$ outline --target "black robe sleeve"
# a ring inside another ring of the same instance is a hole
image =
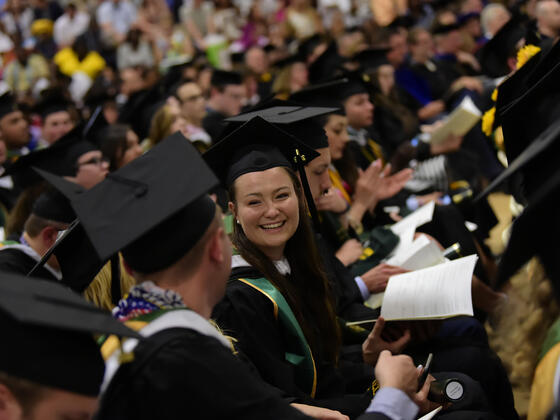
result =
[[[231,350],[222,345],[215,339],[187,329],[178,329],[180,334],[165,343],[158,351],[146,360],[142,360],[140,343],[134,360],[144,365],[131,379],[126,370],[137,368],[134,363],[122,365],[113,381],[126,381],[125,386],[116,387],[111,384],[103,398],[97,419],[146,420],[206,419],[261,420],[265,418],[302,420],[309,418],[284,401],[277,391],[253,375],[242,362],[235,357]]]
[[[315,361],[317,369],[317,391],[315,399],[311,398],[305,391],[299,388],[296,382],[295,367],[285,360],[285,352],[289,345],[283,336],[274,316],[274,308],[272,302],[260,292],[240,281],[234,280],[228,284],[226,295],[214,310],[213,317],[226,334],[234,337],[237,341],[236,346],[237,350],[247,357],[256,368],[264,381],[291,396],[297,398],[298,402],[337,410],[354,418],[365,410],[369,404],[371,397],[366,394],[345,394],[345,384],[343,379],[337,372],[334,366],[323,363],[315,356]]]
[[[32,258],[20,250],[12,248],[5,248],[0,251],[0,271],[17,274],[25,276],[33,269],[37,262]],[[39,278],[55,282],[59,280],[44,267],[40,267],[35,272],[33,276]]]

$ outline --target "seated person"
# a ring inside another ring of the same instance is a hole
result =
[[[66,229],[76,217],[67,199],[55,190],[48,190],[41,194],[33,205],[31,213],[25,223],[23,232],[18,241],[5,241],[0,249],[0,270],[25,275],[29,273],[41,259],[55,242],[60,232]],[[34,276],[57,282],[63,278],[57,258],[54,254],[49,259],[46,264],[35,271]]]
[[[4,298],[0,304],[0,328],[10,345],[3,345],[0,351],[0,418],[8,420],[68,418],[92,419],[98,407],[98,397],[105,369],[104,361],[93,334],[118,334],[124,336],[134,336],[134,332],[116,322],[107,314],[99,311],[60,285],[26,277],[3,273],[0,279],[0,293]]]

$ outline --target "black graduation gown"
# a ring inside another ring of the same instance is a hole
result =
[[[186,328],[173,328],[159,332],[140,343],[136,349],[134,361],[121,366],[102,398],[97,420],[149,420],[204,419],[260,420],[264,418],[304,420],[309,418],[288,405],[289,400],[285,400],[279,392],[256,377],[231,351],[213,338]]]
[[[1,249],[0,250],[0,271],[11,273],[20,274],[26,276],[33,268],[37,262],[36,260],[19,249],[6,247]],[[43,266],[34,272],[33,278],[34,277],[56,282],[60,281],[48,270]]]
[[[225,332],[237,340],[236,349],[246,357],[255,366],[263,380],[303,403],[338,410],[352,418],[356,417],[366,409],[371,399],[371,394],[366,394],[364,389],[364,395],[347,394],[344,380],[334,366],[323,361],[315,354],[314,357],[317,370],[317,391],[314,399],[297,385],[295,367],[284,359],[288,345],[275,317],[273,304],[265,295],[236,278],[263,277],[251,267],[243,267],[243,275],[235,275],[242,270],[234,269],[223,300],[215,308],[212,317]]]

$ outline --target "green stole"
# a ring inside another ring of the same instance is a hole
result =
[[[296,377],[296,382],[300,388],[304,390],[313,398],[315,398],[317,382],[317,374],[316,367],[313,355],[302,330],[288,303],[277,288],[265,278],[249,279],[240,278],[238,280],[257,290],[264,295],[273,303],[274,309],[274,317],[278,321],[287,340],[288,344],[288,348],[285,354],[286,361],[295,367]]]

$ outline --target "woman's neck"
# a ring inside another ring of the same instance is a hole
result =
[[[261,251],[273,262],[281,260],[284,258],[284,250],[285,246],[280,246],[282,247],[265,247],[261,248]]]

